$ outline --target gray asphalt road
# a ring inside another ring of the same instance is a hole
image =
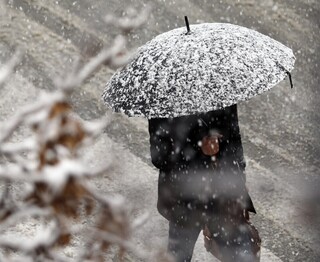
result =
[[[26,53],[16,73],[37,89],[49,90],[54,88],[52,79],[68,70],[76,57],[80,55],[84,61],[97,52],[103,44],[110,42],[117,32],[103,22],[104,15],[108,13],[121,14],[125,7],[131,6],[142,8],[145,3],[151,3],[153,8],[147,24],[131,35],[129,47],[137,47],[162,32],[184,25],[183,16],[187,14],[191,23],[210,22],[229,22],[255,29],[276,39],[292,48],[297,58],[293,73],[294,89],[290,89],[288,80],[284,81],[271,91],[239,105],[240,122],[247,162],[248,186],[258,211],[254,221],[261,233],[264,246],[283,261],[320,261],[319,245],[320,199],[319,191],[320,181],[320,148],[319,144],[320,132],[320,98],[319,83],[320,37],[319,32],[320,2],[316,0],[237,0],[212,1],[208,0],[156,0],[152,1],[116,0],[47,1],[43,0],[9,0],[0,20],[0,61],[4,62],[18,46]],[[116,116],[107,129],[106,134],[145,163],[150,166],[147,128],[144,120],[128,120],[125,116]],[[100,98],[104,85],[112,73],[107,67],[102,69],[73,95],[72,100],[77,112],[85,119],[92,119],[105,115],[106,109],[102,104]],[[15,90],[0,87],[1,100],[0,113],[8,111],[3,109],[16,103],[14,96],[9,95]],[[15,92],[23,90],[20,85]]]

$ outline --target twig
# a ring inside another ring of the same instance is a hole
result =
[[[33,105],[31,105],[25,108],[21,111],[15,116],[6,124],[4,126],[0,133],[0,144],[1,144],[8,139],[17,128],[25,121],[26,121],[28,116],[32,115],[41,110],[47,108],[51,105],[60,101],[64,101],[66,99],[63,93],[59,92],[56,93],[52,94],[51,93],[50,97],[45,97],[39,102]]]
[[[19,49],[11,58],[1,69],[0,67],[0,85],[2,85],[7,79],[21,60],[22,53]]]
[[[6,155],[11,155],[23,153],[30,151],[34,151],[38,149],[37,146],[37,145],[34,140],[35,139],[25,139],[24,141],[17,143],[2,143],[2,146],[0,143],[0,152],[1,152]]]
[[[119,18],[112,15],[109,15],[105,17],[105,22],[109,24],[111,24],[123,31],[123,33],[127,34],[133,30],[140,27],[140,26],[146,22],[148,18],[151,11],[151,5],[147,5],[139,14],[135,14],[135,17],[127,17]]]
[[[56,83],[57,86],[66,92],[70,92],[76,87],[77,87],[81,84],[99,68],[103,64],[111,64],[115,58],[123,49],[125,45],[126,41],[125,37],[121,36],[117,36],[114,41],[112,47],[108,49],[105,49],[92,59],[86,64],[75,74],[71,74],[64,80],[57,80]]]
[[[53,210],[49,208],[41,208],[29,206],[24,206],[24,208],[20,209],[3,221],[1,222],[0,227],[0,232],[4,232],[5,231],[10,227],[15,225],[19,222],[20,222],[22,218],[29,217],[36,217],[34,216],[41,217],[48,217],[52,215],[53,214]]]
[[[146,223],[147,220],[149,219],[150,215],[148,212],[144,214],[134,220],[131,226],[132,228],[132,230],[136,230]]]

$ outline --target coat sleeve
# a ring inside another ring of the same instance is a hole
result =
[[[230,118],[231,121],[230,126],[231,131],[230,134],[230,141],[231,149],[237,165],[238,165],[240,169],[243,173],[245,172],[246,164],[244,156],[241,138],[240,130],[238,121],[237,108],[235,104],[232,108]]]
[[[173,147],[173,141],[170,135],[170,126],[167,119],[155,118],[149,120],[149,124],[150,146],[151,160],[154,166],[161,170],[165,171],[172,168],[173,162],[171,158]]]
[[[233,146],[232,147],[233,152],[236,163],[239,167],[241,173],[245,183],[246,179],[246,175],[245,170],[246,166],[241,139],[240,130],[238,120],[237,109],[236,104],[233,108],[231,116],[231,142]],[[246,210],[250,212],[256,213],[256,211],[251,198],[247,190],[248,189],[245,189],[246,195],[245,200],[246,198],[245,206]]]

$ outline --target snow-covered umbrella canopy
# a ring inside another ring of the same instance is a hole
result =
[[[293,68],[295,58],[291,49],[271,38],[256,31],[236,25],[224,23],[205,23],[191,26],[191,31],[187,32],[185,27],[175,29],[159,35],[140,48],[129,64],[114,74],[108,83],[103,94],[104,101],[117,112],[123,112],[130,116],[143,116],[148,118],[167,117],[174,117],[206,112],[223,108],[251,98],[271,88],[286,77]]]

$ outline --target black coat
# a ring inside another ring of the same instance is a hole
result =
[[[220,110],[212,111],[207,113],[173,118],[155,118],[149,120],[150,145],[152,162],[160,171],[158,187],[158,210],[164,217],[173,222],[183,224],[200,223],[215,212],[216,202],[222,199],[237,199],[244,209],[255,212],[252,202],[245,186],[245,164],[238,122],[236,105]],[[200,143],[203,137],[218,132],[222,137],[219,144],[220,150],[214,161],[211,157],[203,154],[200,147]]]

